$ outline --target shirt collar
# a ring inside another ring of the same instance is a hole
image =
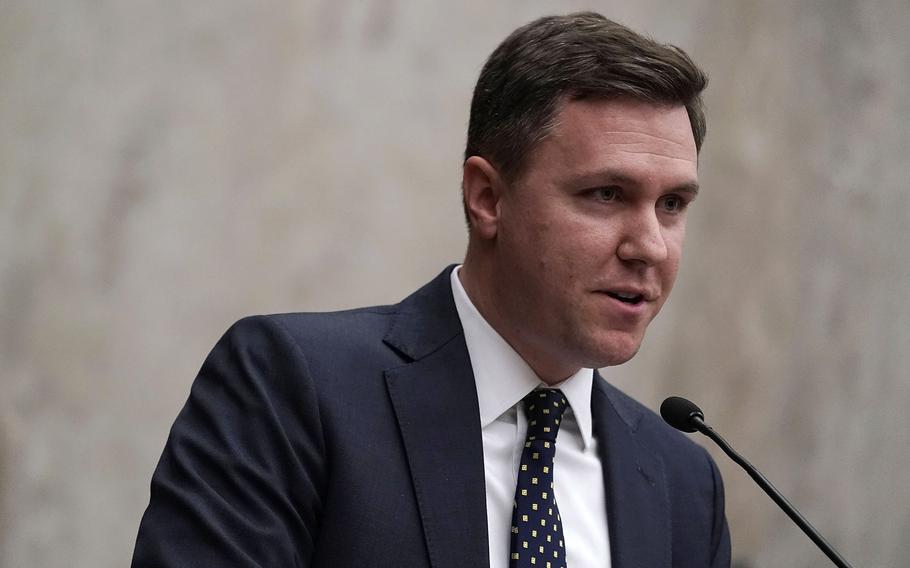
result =
[[[474,374],[482,429],[513,407],[535,388],[547,386],[521,357],[481,315],[469,298],[458,277],[460,265],[451,272],[451,285],[458,314],[464,331],[465,339]],[[562,390],[572,409],[586,448],[593,443],[591,407],[591,395],[593,384],[593,369],[582,368],[563,382],[552,386]]]

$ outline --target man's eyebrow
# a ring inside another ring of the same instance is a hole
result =
[[[688,193],[692,194],[693,197],[697,196],[699,191],[699,184],[696,182],[690,182],[675,187],[670,190],[671,192]]]
[[[568,185],[575,187],[594,187],[614,184],[632,187],[636,187],[640,184],[638,180],[621,172],[606,170],[604,171],[590,172],[578,174],[568,179]],[[698,194],[700,185],[695,181],[682,183],[667,190],[669,192],[690,193],[694,198]]]

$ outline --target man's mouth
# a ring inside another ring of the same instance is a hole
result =
[[[632,305],[636,305],[640,303],[644,300],[644,296],[642,294],[638,294],[622,292],[613,292],[607,291],[606,293],[607,295],[624,303]]]

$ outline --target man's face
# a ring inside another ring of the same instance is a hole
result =
[[[638,351],[646,328],[668,297],[676,276],[685,235],[686,207],[697,193],[697,153],[686,109],[682,106],[668,107],[627,100],[582,100],[563,103],[552,133],[534,148],[524,173],[500,198],[495,244],[494,296],[501,322],[509,327],[505,334],[539,373],[570,373],[580,367],[602,367],[626,362]]]

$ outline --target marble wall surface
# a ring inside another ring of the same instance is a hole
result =
[[[688,248],[677,289],[635,361],[604,374],[654,408],[667,393],[692,396],[733,443],[750,457],[858,567],[896,567],[910,564],[910,425],[910,301],[910,190],[910,4],[903,0],[503,2],[291,1],[13,0],[0,3],[0,566],[110,567],[127,565],[151,476],[169,428],[208,349],[233,320],[250,313],[327,309],[396,301],[462,255],[466,240],[460,210],[460,161],[471,89],[485,57],[512,28],[544,13],[593,8],[688,50],[710,72],[709,131],[701,165],[702,193],[690,217]],[[745,567],[821,567],[826,561],[741,471],[715,452],[725,476],[736,557]]]

